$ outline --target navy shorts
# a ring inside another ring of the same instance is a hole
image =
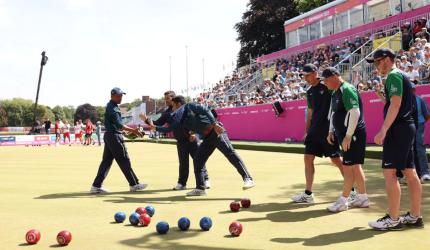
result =
[[[413,146],[415,138],[416,128],[413,123],[399,122],[395,122],[390,128],[387,132],[384,142],[383,147],[383,155],[382,168],[387,169],[392,169],[403,170],[407,168],[415,168],[414,159],[414,155]]]
[[[318,157],[326,157],[335,158],[340,156],[339,145],[336,138],[334,145],[329,144],[327,141],[326,137],[319,135],[315,136],[311,135],[307,135],[304,143],[305,145],[305,154],[314,155]]]
[[[364,164],[365,153],[366,143],[366,131],[365,129],[361,129],[357,131],[356,131],[352,137],[352,138],[349,151],[344,152],[342,149],[343,162],[342,164],[346,166],[361,164]],[[343,136],[342,139],[339,135],[339,142],[340,146],[343,140]]]

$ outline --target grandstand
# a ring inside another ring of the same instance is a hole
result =
[[[398,52],[398,67],[411,76],[417,75],[413,80],[418,84],[425,84],[430,82],[430,32],[430,0],[337,0],[320,7],[289,20],[284,23],[285,39],[285,49],[257,58],[255,63],[237,70],[233,75],[219,82],[214,88],[199,94],[205,100],[210,100],[212,105],[218,108],[235,107],[294,100],[303,99],[307,85],[300,77],[300,71],[305,63],[314,63],[319,66],[321,70],[328,66],[338,67],[345,79],[351,82],[361,91],[372,91],[378,78],[374,71],[373,66],[366,63],[364,58],[380,47],[389,47]],[[408,64],[413,64],[413,69],[409,69]]]

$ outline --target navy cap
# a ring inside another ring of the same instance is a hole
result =
[[[322,73],[322,77],[325,78],[327,78],[333,76],[340,76],[340,73],[338,69],[334,67],[327,67]]]
[[[366,60],[368,63],[372,63],[377,59],[386,57],[395,58],[396,56],[395,52],[392,50],[388,48],[379,48],[381,49],[377,49],[373,54],[373,56],[367,57]]]
[[[120,95],[127,94],[120,89],[121,88],[116,87],[111,90],[111,95]]]
[[[318,68],[313,64],[306,64],[306,66],[305,64],[301,73],[303,75],[307,75],[311,73],[319,71],[318,70]]]

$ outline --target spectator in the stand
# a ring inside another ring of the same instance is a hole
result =
[[[422,31],[418,34],[418,38],[419,37],[423,39],[426,39],[428,42],[430,39],[430,33],[426,30],[428,29],[424,27],[420,30]]]
[[[409,50],[410,45],[410,41],[411,41],[413,37],[411,33],[410,27],[410,23],[406,23],[401,26],[402,36],[402,48],[405,50]]]
[[[407,65],[405,72],[406,76],[408,76],[411,82],[415,83],[416,85],[418,82],[420,77],[418,71],[415,69],[414,68],[412,64],[408,62]]]
[[[401,58],[400,65],[400,69],[403,71],[405,71],[407,67],[408,63],[407,58],[407,56],[402,56]]]
[[[417,59],[417,55],[414,53],[412,53],[410,57],[411,61],[411,63],[414,69],[416,70],[420,70],[422,66],[422,62],[421,61]]]
[[[413,29],[413,33],[414,37],[417,37],[417,33],[418,35],[419,31],[420,33],[423,27],[419,21],[415,21],[414,24],[412,31]]]

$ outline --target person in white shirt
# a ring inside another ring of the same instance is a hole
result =
[[[71,146],[70,133],[70,127],[71,127],[68,121],[66,120],[62,127],[63,136],[64,144],[66,144],[66,139],[67,137],[68,141],[69,146]]]
[[[414,69],[416,70],[420,70],[421,66],[422,66],[422,62],[419,60],[418,59],[415,53],[414,52],[411,56],[411,63]]]
[[[76,144],[78,143],[77,141],[79,140],[79,144],[82,144],[83,142],[82,137],[83,133],[82,128],[82,124],[78,121],[77,121],[75,126],[74,127],[75,139],[74,143]]]
[[[411,82],[414,82],[416,84],[419,80],[419,75],[418,70],[414,69],[412,64],[409,63],[407,66],[405,73],[409,78]]]

